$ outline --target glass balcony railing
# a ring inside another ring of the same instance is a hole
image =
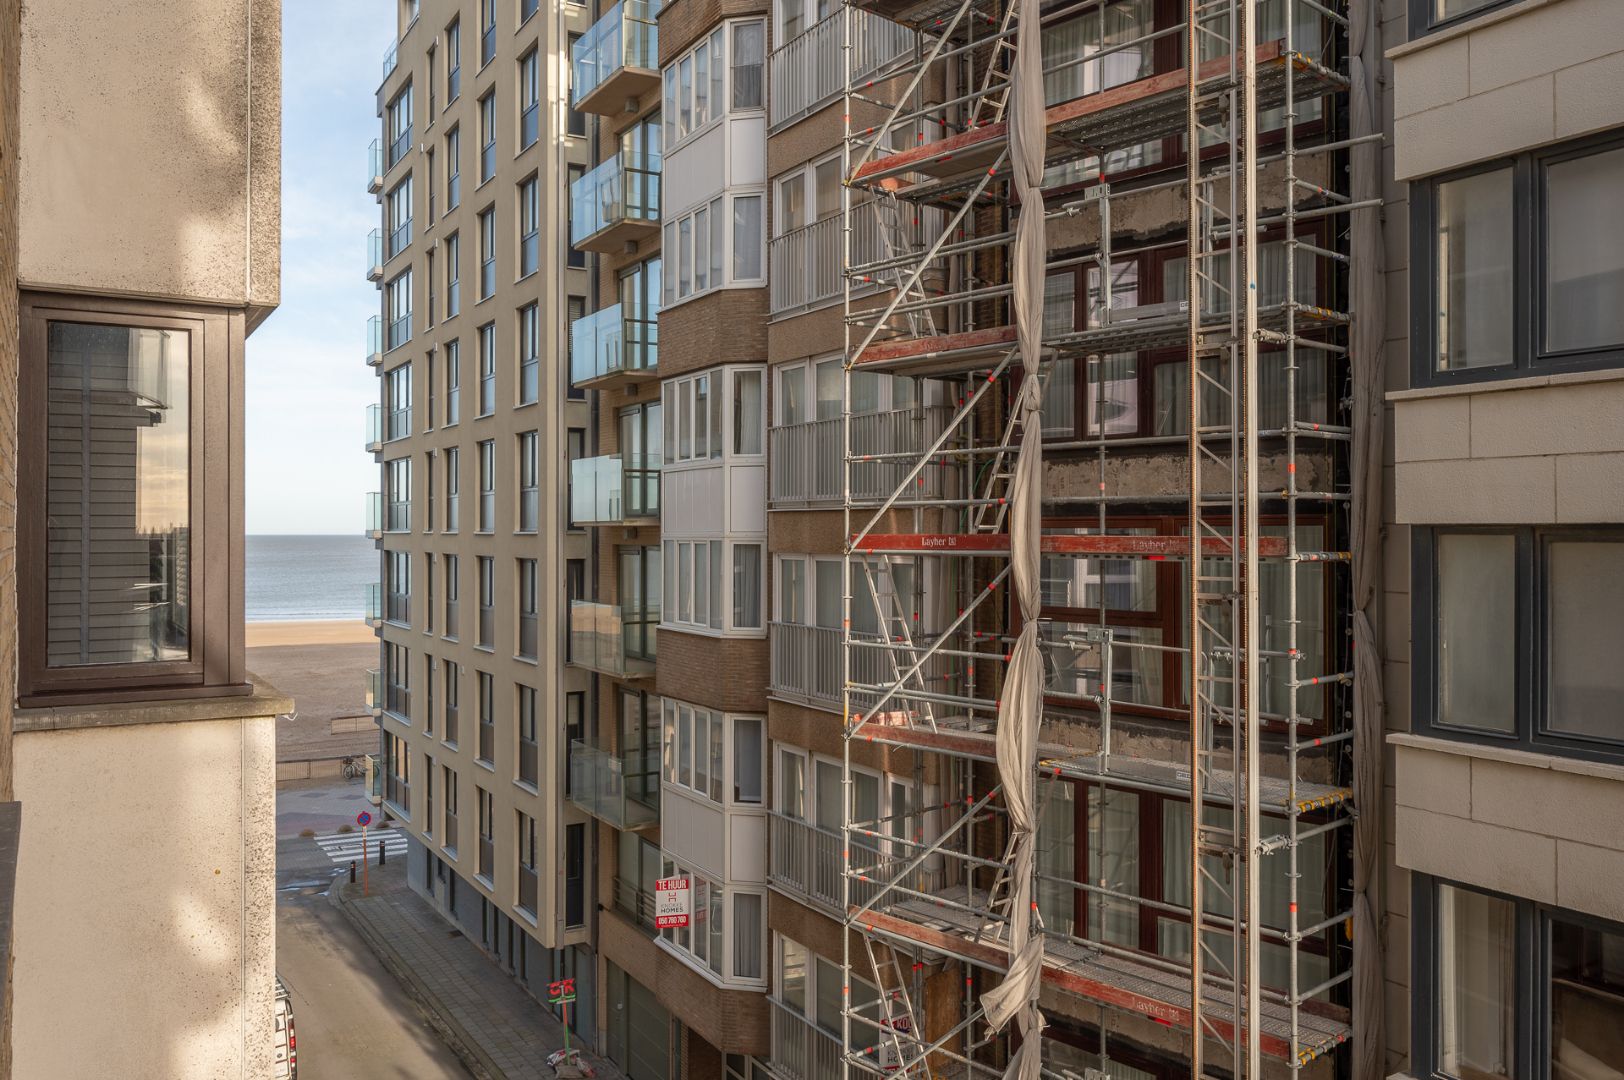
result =
[[[383,410],[381,405],[374,403],[366,406],[366,447],[369,452],[375,452],[380,450],[384,435],[383,426]]]
[[[622,757],[588,745],[580,740],[572,740],[570,755],[570,800],[587,813],[621,830],[634,830],[658,823],[660,782],[658,754],[652,748]]]
[[[367,265],[366,276],[368,281],[376,281],[381,279],[385,260],[383,239],[381,229],[372,229],[367,236]]]
[[[577,525],[617,524],[641,518],[657,517],[659,513],[660,459],[642,455],[625,458],[621,455],[608,455],[571,461],[570,494],[571,522]]]
[[[384,502],[382,492],[369,492],[366,496],[366,534],[376,539],[381,536],[384,526]]]
[[[391,42],[383,58],[382,65],[382,76],[386,80],[397,67],[398,47],[398,42]]]
[[[381,584],[377,582],[370,582],[365,584],[365,618],[368,625],[376,627],[383,619],[383,601]]]
[[[369,710],[375,714],[380,713],[384,707],[383,686],[381,670],[377,668],[372,668],[366,670],[366,703]]]
[[[373,139],[368,148],[368,180],[367,191],[374,194],[381,190],[385,169],[383,148],[380,139]]]
[[[626,98],[635,98],[658,86],[658,60],[657,19],[661,6],[660,0],[622,0],[607,11],[572,47],[572,107],[586,111],[613,114],[622,112]]]
[[[658,311],[649,312],[646,318],[629,318],[624,305],[615,304],[577,320],[571,325],[571,382],[578,387],[617,375],[635,376],[656,374],[658,359]]]
[[[569,641],[569,662],[576,666],[620,678],[634,678],[652,675],[655,667],[657,627],[661,617],[657,608],[628,611],[623,616],[622,607],[588,601],[572,601],[570,610]]]
[[[381,315],[375,315],[369,318],[367,326],[367,347],[368,365],[377,366],[381,361],[384,350],[384,342],[383,321]]]
[[[623,150],[604,161],[571,185],[572,214],[571,225],[571,244],[588,251],[614,252],[620,250],[622,244],[658,227],[659,217],[661,161],[659,155]]]

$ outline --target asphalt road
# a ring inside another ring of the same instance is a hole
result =
[[[293,1002],[300,1080],[466,1080],[471,1076],[429,1026],[391,974],[381,965],[326,893],[340,871],[310,838],[284,835],[283,810],[305,810],[300,801],[312,790],[307,786],[279,793],[277,928],[277,966]]]

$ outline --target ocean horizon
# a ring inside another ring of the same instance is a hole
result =
[[[250,622],[291,621],[357,621],[365,616],[366,586],[378,580],[379,558],[373,540],[363,535],[309,535],[251,534],[246,537],[245,560],[245,619]]]

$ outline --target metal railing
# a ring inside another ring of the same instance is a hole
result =
[[[366,494],[365,517],[366,524],[365,529],[366,534],[375,538],[382,533],[384,525],[384,515],[383,496],[382,492],[370,492]]]
[[[614,880],[614,907],[652,935],[655,931],[655,906],[653,893],[639,887],[634,883],[618,876]]]
[[[844,79],[842,13],[838,10],[774,50],[769,57],[769,131],[801,119],[842,94]],[[859,10],[852,13],[851,76],[858,80],[877,71],[890,62],[913,52],[917,34],[895,21]]]
[[[799,311],[840,298],[844,268],[839,215],[834,215],[776,236],[769,243],[769,303],[772,316]],[[853,207],[851,265],[862,266],[901,256],[906,251],[920,252],[931,246],[940,232],[943,220],[939,211],[930,208],[896,207],[884,212],[896,214],[888,242],[882,235],[881,202],[870,200]]]
[[[578,740],[572,740],[570,752],[570,800],[581,809],[596,818],[622,830],[642,828],[658,823],[660,782],[658,754],[651,748],[623,758]]]
[[[655,660],[655,644],[660,613],[657,607],[623,613],[620,606],[587,601],[572,601],[570,612],[570,664],[617,677],[632,677],[653,674]]]
[[[620,455],[606,455],[590,458],[577,459],[571,462],[570,492],[571,522],[578,525],[617,524],[631,519],[658,516],[660,507],[660,459],[641,455],[633,457],[629,462]]]
[[[381,362],[381,358],[384,351],[383,321],[381,315],[375,315],[368,319],[367,328],[368,364],[374,366]]]
[[[771,472],[769,498],[774,503],[838,502],[842,497],[843,419],[836,417],[771,428],[769,434]],[[920,406],[851,416],[851,449],[854,456],[919,453],[934,442],[951,420],[955,410],[947,406]],[[890,496],[911,472],[915,463],[903,457],[889,460],[852,462],[850,496],[855,500],[880,501]],[[945,469],[928,464],[905,493],[910,499],[944,497]]]
[[[635,373],[654,372],[658,362],[657,308],[646,318],[628,318],[622,304],[615,304],[576,320],[571,327],[571,382],[579,384],[623,372]]]
[[[774,1073],[786,1080],[842,1080],[841,1039],[839,1033],[831,1033],[815,1024],[799,1012],[775,998],[770,997],[771,1013],[770,1044]]]
[[[385,259],[384,255],[382,234],[380,229],[375,228],[367,234],[367,263],[366,276],[368,280],[375,281],[382,276]]]
[[[654,72],[659,70],[657,27],[656,20],[662,4],[657,0],[623,0],[609,9],[572,47],[572,106],[578,107],[580,102],[622,70],[633,68]]]
[[[380,448],[384,438],[383,410],[381,405],[375,403],[366,406],[365,430],[366,436],[366,449],[375,452]]]
[[[598,234],[616,226],[630,222],[657,224],[659,220],[661,159],[657,156],[623,149],[601,163],[571,185],[571,245],[580,246]]]
[[[840,629],[771,621],[769,625],[769,689],[774,694],[834,708],[841,707],[842,645]],[[889,686],[897,680],[896,662],[904,653],[894,641],[889,648],[854,646],[851,651],[853,667],[849,677],[856,686]],[[920,667],[925,690],[931,693],[950,692],[959,688],[954,658],[936,653]],[[853,707],[865,708],[878,696],[873,691],[853,691]],[[931,638],[916,631],[914,646],[921,651],[929,646]],[[853,632],[853,641],[862,642],[866,636]],[[909,681],[910,686],[919,687],[918,677]],[[881,639],[867,637],[877,643]]]

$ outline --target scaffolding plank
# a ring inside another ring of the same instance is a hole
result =
[[[865,554],[934,554],[1004,555],[1009,553],[1008,533],[944,534],[905,533],[901,534],[869,534],[853,544],[853,551]],[[1077,535],[1051,534],[1040,539],[1041,551],[1046,554],[1088,554],[1117,557],[1144,557],[1153,559],[1188,558],[1192,542],[1188,536]],[[1282,557],[1288,553],[1286,538],[1275,536],[1259,537],[1259,554],[1263,557]],[[1207,557],[1224,557],[1232,554],[1232,545],[1223,537],[1205,537],[1202,543],[1202,556]]]

